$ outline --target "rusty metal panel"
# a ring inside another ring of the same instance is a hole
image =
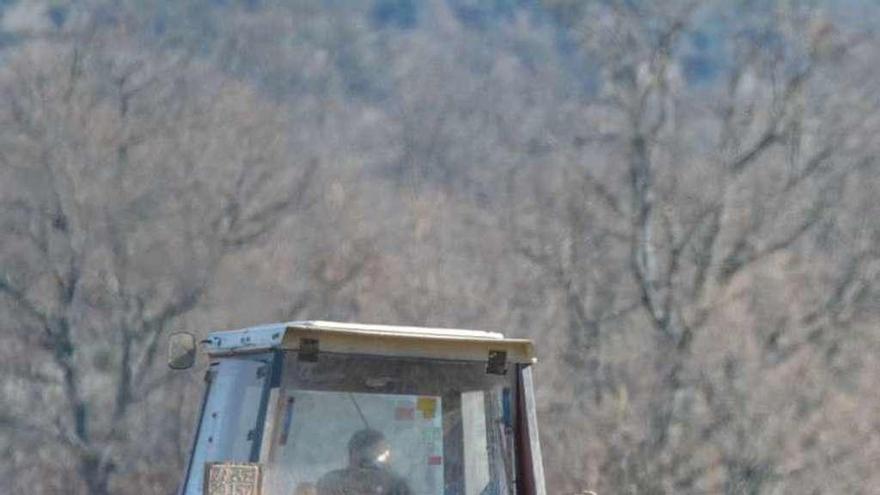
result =
[[[255,463],[234,463],[210,462],[205,464],[206,480],[204,487],[204,495],[260,495],[261,489],[262,473],[260,465]]]

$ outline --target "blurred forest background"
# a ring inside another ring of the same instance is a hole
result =
[[[288,319],[320,319],[492,329],[536,339],[541,359],[537,379],[549,494],[591,489],[603,494],[880,493],[880,199],[880,37],[880,6],[869,0],[359,0],[47,0],[0,0],[0,459],[0,493],[171,494],[180,480],[201,393],[201,372],[169,373],[163,361],[164,338],[174,330],[205,332]]]

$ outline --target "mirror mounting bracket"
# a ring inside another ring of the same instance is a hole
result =
[[[486,371],[487,374],[505,375],[507,371],[507,355],[506,351],[500,350],[489,350]]]

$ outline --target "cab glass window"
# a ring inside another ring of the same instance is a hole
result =
[[[319,494],[360,493],[439,495],[480,495],[513,493],[514,470],[513,443],[513,372],[502,375],[486,374],[486,363],[420,360],[321,353],[317,362],[301,362],[295,353],[287,353],[277,405],[265,485],[270,494],[311,493]]]

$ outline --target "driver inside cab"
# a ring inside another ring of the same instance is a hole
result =
[[[405,480],[391,471],[389,465],[391,452],[383,434],[377,430],[369,429],[364,429],[356,432],[348,442],[348,467],[341,469],[335,470],[324,475],[317,483],[317,495],[412,495],[411,491]]]

